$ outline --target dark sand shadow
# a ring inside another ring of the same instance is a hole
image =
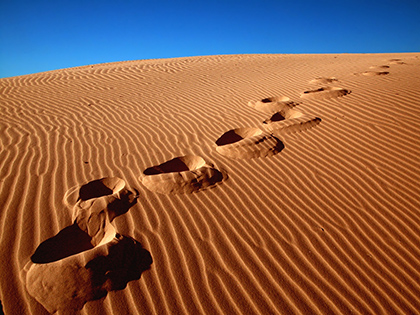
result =
[[[116,177],[108,177],[92,181],[80,187],[78,200],[87,200],[113,194],[122,189],[125,184],[123,180]]]
[[[227,174],[220,171],[207,163],[202,157],[194,155],[186,155],[174,158],[161,164],[150,167],[143,171],[144,176],[141,179],[143,185],[152,191],[165,194],[191,193],[201,191],[201,190],[213,188],[227,178]]]
[[[284,145],[282,141],[271,133],[264,132],[258,128],[237,128],[226,132],[214,142],[217,144],[216,151],[226,157],[238,159],[246,159],[264,157],[276,155],[284,149]]]
[[[235,130],[230,130],[222,135],[216,142],[217,145],[220,146],[236,142],[241,140],[244,139],[241,135],[237,134]]]
[[[40,244],[23,270],[23,277],[28,292],[50,312],[63,311],[71,312],[82,309],[86,302],[106,297],[108,291],[124,289],[130,281],[140,279],[142,273],[150,268],[153,261],[150,252],[144,249],[142,245],[131,237],[120,235],[111,224],[114,218],[127,212],[137,201],[138,195],[124,188],[125,182],[116,178],[106,178],[88,183],[80,189],[80,200],[75,206],[77,216],[74,223],[61,230],[57,235],[46,240]],[[91,196],[102,196],[97,198]]]
[[[161,164],[157,166],[153,166],[146,169],[143,173],[145,175],[154,175],[164,173],[181,172],[185,171],[189,171],[190,169],[181,159],[177,158]]]
[[[121,199],[115,199],[107,205],[107,208],[98,213],[91,212],[88,218],[82,223],[77,218],[73,224],[63,229],[56,235],[46,240],[39,245],[31,257],[31,261],[34,263],[50,263],[82,252],[93,248],[92,239],[95,235],[89,235],[90,230],[98,232],[113,221],[113,219],[120,215],[125,214],[133,206],[137,203],[137,198],[132,197],[133,193],[129,192],[121,197]],[[104,211],[108,213],[108,216],[104,215]]]
[[[122,290],[127,286],[128,282],[140,279],[142,273],[150,268],[153,261],[150,252],[143,248],[141,244],[132,238],[125,236],[117,235],[116,237],[122,239],[116,244],[109,248],[108,256],[99,256],[89,261],[85,266],[91,273],[93,287],[99,288],[95,299],[100,298],[107,295],[107,291]]]
[[[40,244],[33,255],[31,257],[31,261],[34,263],[41,264],[53,262],[84,251],[94,248],[91,242],[91,237],[85,232],[81,230],[77,223],[74,224],[63,229],[55,236],[48,239]]]

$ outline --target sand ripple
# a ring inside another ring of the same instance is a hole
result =
[[[418,54],[254,55],[213,56],[121,62],[66,69],[0,80],[0,296],[4,314],[47,314],[59,308],[70,313],[82,307],[82,314],[417,314],[420,307],[419,163],[420,115],[420,59]],[[353,75],[366,70],[390,72],[386,75]],[[138,200],[128,209],[120,206],[125,197]],[[338,78],[332,82],[322,80],[310,83],[315,78]]]

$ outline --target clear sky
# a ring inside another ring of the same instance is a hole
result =
[[[304,1],[294,0],[223,0],[219,1],[157,0],[100,0],[0,0],[0,78],[84,65],[118,61],[221,54],[268,53],[347,53],[420,52],[420,0],[362,0],[352,1],[328,0]]]

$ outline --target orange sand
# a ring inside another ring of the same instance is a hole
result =
[[[420,306],[420,53],[413,54],[250,55],[212,56],[110,63],[0,79],[0,250],[1,267],[0,300],[5,314],[46,314],[50,312],[95,314],[419,314]]]

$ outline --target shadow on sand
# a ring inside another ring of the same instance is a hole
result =
[[[31,257],[31,261],[23,268],[24,280],[29,293],[50,312],[55,312],[61,310],[80,310],[86,302],[106,297],[108,291],[124,289],[130,281],[140,279],[142,273],[150,268],[153,262],[150,252],[143,248],[141,244],[133,238],[119,234],[111,223],[115,217],[125,213],[137,202],[138,195],[124,188],[125,182],[121,180],[110,179],[104,178],[81,186],[78,201],[74,208],[76,215],[74,223],[64,228],[56,235],[42,242]]]

